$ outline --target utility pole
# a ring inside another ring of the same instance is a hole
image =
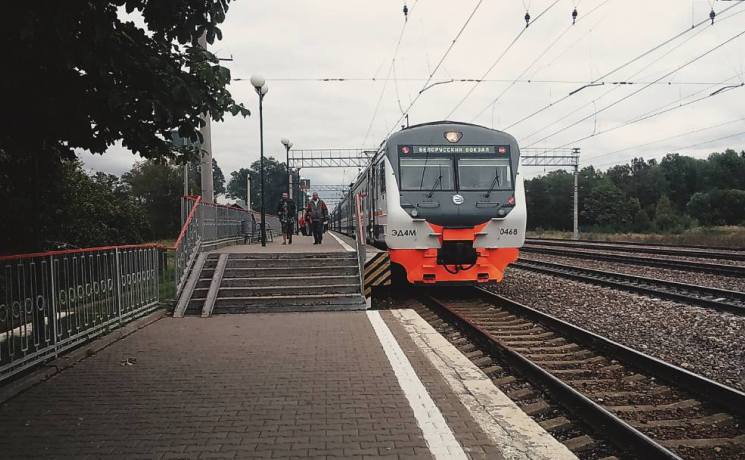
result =
[[[578,212],[578,175],[579,177],[578,168],[578,164],[574,168],[574,180],[573,203],[573,240],[579,240]]]
[[[208,203],[214,203],[213,175],[211,137],[211,122],[209,113],[205,113],[201,116],[206,124],[199,130],[204,140],[200,146],[201,162],[201,191],[202,201]],[[201,35],[198,41],[199,46],[206,50],[207,49],[206,32]]]

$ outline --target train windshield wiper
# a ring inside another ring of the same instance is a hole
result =
[[[489,198],[491,193],[496,185],[499,185],[499,174],[497,169],[495,172],[495,176],[487,192],[484,196],[485,198]]]
[[[438,176],[433,185],[433,186],[426,197],[431,198],[432,197],[435,190],[442,180],[442,175]]]

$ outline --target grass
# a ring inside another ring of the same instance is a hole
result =
[[[745,226],[722,226],[720,227],[697,227],[689,229],[679,234],[659,234],[651,233],[647,234],[635,233],[580,233],[580,239],[587,240],[619,242],[641,242],[683,245],[695,245],[726,248],[745,248]],[[572,232],[547,230],[542,232],[527,231],[528,238],[549,238],[572,239]]]
[[[175,304],[175,251],[165,251],[165,263],[161,257],[161,263],[164,263],[165,269],[161,271],[160,277],[159,294],[161,305],[171,310]]]

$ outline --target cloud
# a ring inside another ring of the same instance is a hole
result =
[[[283,0],[232,1],[223,29],[224,39],[212,48],[219,56],[235,58],[228,64],[234,77],[247,78],[256,73],[266,76],[270,89],[264,104],[265,154],[284,159],[280,138],[289,137],[297,147],[361,147],[384,84],[385,91],[366,144],[376,147],[401,115],[399,103],[408,107],[472,10],[475,1],[425,0],[408,2],[411,12],[396,60],[396,81],[384,82],[403,23],[401,2]],[[572,2],[561,1],[531,25],[487,77],[505,82],[482,82],[455,113],[453,119],[470,122],[551,45],[550,49],[525,75],[533,83],[519,82],[510,87],[495,105],[474,120],[489,127],[503,128],[548,104],[556,102],[583,84],[597,78],[708,16],[709,3],[696,1],[693,6],[677,0],[642,2],[587,0],[578,4],[579,22],[571,27]],[[535,146],[557,146],[624,123],[657,108],[687,100],[687,94],[713,92],[719,85],[677,83],[716,83],[731,77],[730,83],[743,82],[745,66],[745,39],[740,38],[661,81],[675,83],[654,85],[620,102],[644,85],[590,87],[509,130],[523,146],[555,133]],[[433,78],[479,78],[524,27],[524,2],[484,2]],[[744,88],[576,143],[591,165],[595,156],[744,116],[741,102]],[[607,81],[651,82],[739,32],[745,16],[745,1],[718,17],[715,26],[707,25],[609,77]],[[251,118],[229,118],[213,125],[213,154],[227,175],[259,158],[258,99],[249,81],[234,81],[229,89],[253,111]],[[443,119],[472,85],[458,82],[435,86],[422,95],[409,113],[412,124]],[[743,129],[741,124],[599,158],[596,163],[605,165],[637,155],[653,156]],[[137,159],[120,147],[114,147],[102,157],[82,156],[88,167],[119,174]],[[355,177],[356,170],[307,170],[302,173],[314,183],[348,183]],[[710,151],[743,144],[744,135],[690,149],[690,153],[702,155]],[[329,82],[286,80],[321,77],[375,78],[379,81]],[[528,1],[533,19],[552,2],[545,0]],[[719,11],[732,6],[721,1],[715,5]],[[523,172],[529,176],[541,171],[537,168]],[[611,106],[594,116],[595,111]]]

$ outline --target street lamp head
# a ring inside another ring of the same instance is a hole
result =
[[[289,142],[290,143],[289,139],[285,138],[283,138],[282,137],[281,142],[284,146],[288,146]]]
[[[259,91],[261,96],[263,96],[267,94],[268,92],[268,86],[265,82],[260,88],[261,89],[257,91]]]
[[[258,90],[264,86],[266,82],[265,83],[265,78],[259,75],[252,75],[250,79],[251,84]]]

